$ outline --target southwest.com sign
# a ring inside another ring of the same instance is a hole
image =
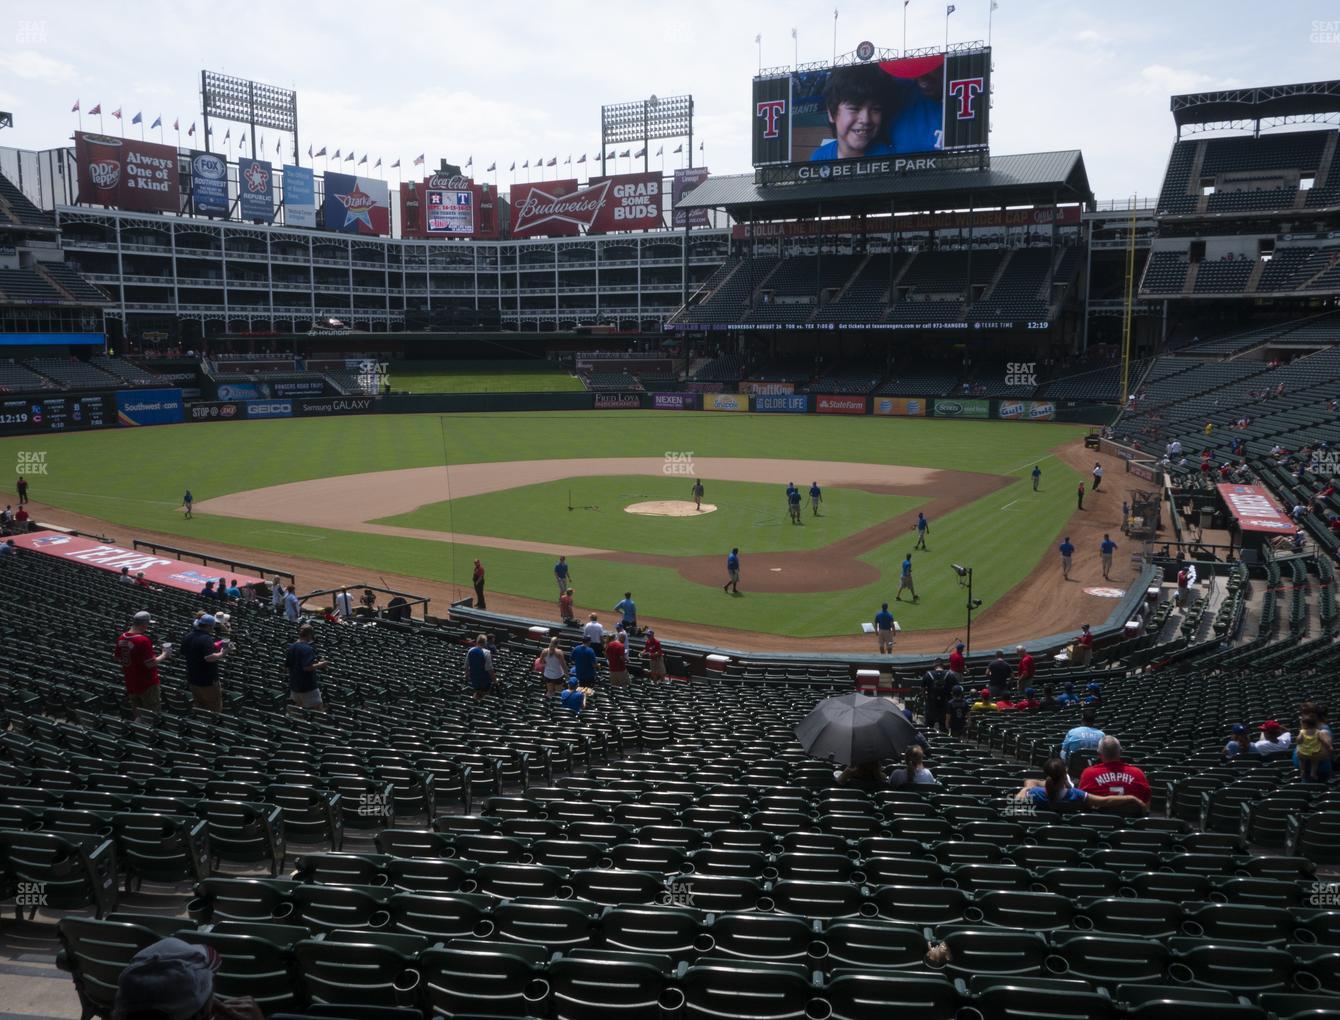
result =
[[[184,420],[184,407],[181,389],[152,389],[148,390],[120,391],[116,394],[118,424],[124,426],[136,426],[179,423]]]

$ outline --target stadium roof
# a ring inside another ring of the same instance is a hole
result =
[[[1080,150],[1063,151],[992,156],[988,169],[953,170],[921,175],[904,175],[760,187],[752,174],[711,177],[683,198],[676,208],[725,208],[735,220],[813,216],[821,203],[824,216],[887,210],[891,200],[901,212],[967,207],[970,198],[975,206],[1046,204],[1054,202],[1092,204],[1093,196]]]
[[[1312,118],[1340,114],[1340,80],[1245,88],[1171,96],[1170,107],[1178,130],[1187,125],[1228,124],[1237,122],[1292,118]]]

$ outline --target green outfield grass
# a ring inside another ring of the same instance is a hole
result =
[[[746,544],[754,553],[818,549],[879,522],[916,508],[924,500],[837,488],[826,489],[820,517],[812,516],[807,495],[802,504],[803,527],[791,523],[784,501],[784,484],[709,481],[705,485],[705,501],[717,505],[717,510],[697,516],[677,518],[641,516],[623,511],[629,504],[652,500],[689,500],[691,484],[687,478],[639,475],[573,478],[431,504],[413,512],[382,519],[378,523],[426,529],[627,551],[693,556]]]
[[[582,382],[563,369],[533,360],[519,361],[405,361],[392,363],[390,381],[392,389],[414,393],[539,392],[567,392],[584,390]]]
[[[184,521],[177,507],[187,486],[199,502],[217,495],[305,479],[406,467],[548,458],[662,456],[667,450],[693,451],[696,457],[791,458],[949,468],[1015,476],[1017,483],[933,522],[929,553],[914,557],[920,606],[902,608],[898,619],[908,630],[959,626],[964,609],[949,562],[969,562],[975,569],[976,592],[988,606],[1020,581],[1045,554],[1072,510],[1077,475],[1045,452],[1088,431],[1084,426],[839,417],[653,412],[573,412],[530,414],[380,416],[202,424],[0,439],[0,464],[15,465],[20,451],[46,451],[49,474],[31,477],[33,499],[113,522],[112,535],[127,543],[137,529],[174,534],[189,548],[193,536],[256,550],[258,562],[268,550],[349,564],[354,578],[391,572],[468,585],[472,558],[486,560],[490,590],[547,599],[554,595],[551,556],[198,514]],[[797,636],[853,633],[896,588],[897,565],[911,542],[891,543],[864,556],[885,575],[882,583],[823,595],[765,595],[749,592],[750,542],[738,538],[744,558],[743,597],[736,599],[689,582],[666,568],[632,567],[600,559],[573,559],[580,604],[611,605],[631,586],[644,615]],[[1043,492],[1033,494],[1026,475],[1039,460],[1043,469]],[[697,552],[724,556],[729,546],[712,535]],[[660,520],[667,538],[684,521]]]

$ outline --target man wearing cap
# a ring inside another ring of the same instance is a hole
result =
[[[1117,548],[1117,544],[1111,540],[1110,535],[1105,533],[1103,541],[1100,544],[1100,558],[1102,570],[1102,575],[1105,580],[1110,580],[1110,573],[1113,561],[1113,555]]]
[[[651,681],[663,681],[666,677],[666,667],[663,647],[652,628],[645,630],[643,651],[647,659],[650,677]]]
[[[1082,725],[1068,731],[1062,742],[1059,757],[1067,761],[1072,753],[1082,750],[1096,750],[1106,734],[1095,726],[1097,715],[1096,709],[1086,708],[1082,714]]]
[[[962,737],[970,709],[961,685],[956,684],[951,691],[951,695],[945,709],[944,720],[945,725],[951,736]]]
[[[181,651],[185,662],[188,684],[192,693],[194,706],[212,712],[222,712],[223,707],[218,663],[225,657],[228,647],[226,642],[220,647],[216,647],[214,632],[217,620],[213,615],[206,613],[197,618],[193,630],[181,641]]]
[[[1134,796],[1144,807],[1142,814],[1148,813],[1151,797],[1151,791],[1146,777],[1142,770],[1122,760],[1122,747],[1116,736],[1106,735],[1097,743],[1099,762],[1089,766],[1082,772],[1078,785],[1079,789],[1085,793],[1103,796]]]
[[[328,665],[327,661],[318,658],[314,645],[315,633],[313,626],[305,624],[299,628],[298,640],[287,647],[285,659],[289,677],[291,701],[296,707],[321,712],[325,711],[319,686],[318,671]]]
[[[214,996],[214,975],[220,964],[219,954],[211,947],[193,944],[169,937],[148,946],[136,953],[120,975],[111,1020],[262,1020],[263,1014],[255,1000],[250,998],[221,999]]]
[[[894,618],[889,609],[887,602],[884,602],[880,611],[874,615],[874,625],[877,636],[879,653],[892,653],[894,642]]]
[[[1067,580],[1069,579],[1072,563],[1072,559],[1074,548],[1069,536],[1066,536],[1059,547],[1059,551],[1061,558],[1063,578]]]
[[[1022,644],[1015,648],[1019,655],[1019,662],[1017,670],[1018,681],[1020,685],[1027,686],[1034,679],[1036,671],[1036,664],[1033,656]]]
[[[1231,734],[1224,748],[1224,758],[1232,759],[1247,750],[1249,746],[1247,739],[1247,727],[1241,723],[1231,726]]]
[[[627,656],[626,646],[617,633],[614,637],[605,644],[605,653],[608,665],[611,685],[615,687],[623,687],[628,685]]]
[[[571,675],[567,678],[565,689],[559,693],[560,703],[576,715],[580,715],[585,707],[587,691],[580,687],[576,675]]]
[[[161,711],[161,690],[158,666],[170,657],[170,644],[164,644],[160,653],[155,654],[152,641],[147,634],[148,628],[155,623],[149,611],[140,611],[134,615],[131,625],[117,640],[114,656],[122,667],[127,699],[137,716],[141,709],[154,712]]]
[[[949,656],[949,670],[960,677],[966,676],[966,661],[964,653],[965,646],[962,642],[958,642]]]
[[[1285,752],[1290,749],[1292,741],[1292,735],[1283,728],[1280,723],[1272,719],[1262,723],[1261,730],[1261,738],[1252,744],[1252,749],[1260,754],[1267,754]]]
[[[1080,636],[1076,639],[1075,664],[1081,666],[1086,666],[1091,663],[1094,649],[1094,640],[1090,628],[1090,624],[1082,624]]]

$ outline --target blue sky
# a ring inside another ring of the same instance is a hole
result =
[[[785,1],[574,2],[402,3],[385,6],[329,0],[314,5],[137,0],[124,5],[65,0],[58,3],[9,2],[0,14],[0,108],[15,113],[16,128],[0,136],[0,144],[35,149],[62,144],[76,124],[70,106],[123,108],[127,133],[134,112],[188,122],[198,118],[198,72],[205,67],[297,89],[302,148],[350,149],[409,167],[417,153],[462,163],[472,155],[477,173],[496,160],[505,186],[510,162],[598,151],[600,104],[688,92],[696,98],[696,131],[714,173],[749,169],[749,83],[759,64],[755,35],[762,33],[765,66],[793,63],[792,27],[797,28],[800,61],[826,60],[833,51],[833,5]],[[1125,2],[1000,0],[991,28],[995,67],[992,150],[1003,153],[1079,147],[1100,200],[1156,193],[1174,132],[1167,101],[1173,92],[1325,79],[1340,73],[1340,2]],[[837,51],[849,52],[862,40],[901,49],[904,24],[899,2],[838,1]],[[906,21],[909,49],[944,42],[944,3],[912,0]],[[948,29],[951,41],[986,39],[989,0],[958,0]]]

